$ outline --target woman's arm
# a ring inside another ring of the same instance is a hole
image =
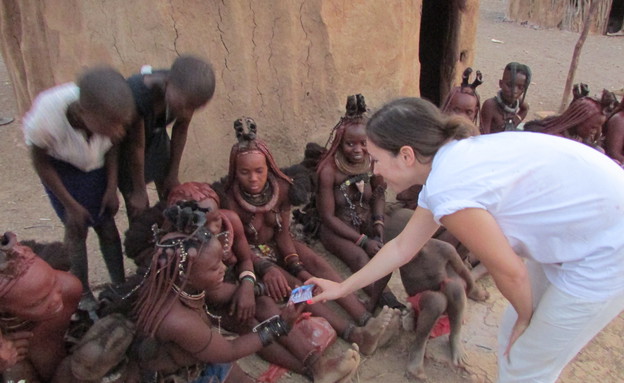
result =
[[[620,112],[609,119],[606,126],[607,130],[606,137],[606,152],[608,156],[622,164],[624,164],[624,112]]]
[[[360,233],[352,227],[341,220],[335,215],[334,182],[335,171],[331,166],[326,166],[320,171],[319,178],[319,183],[317,197],[317,208],[319,212],[322,223],[325,226],[336,235],[349,240],[355,243],[360,238]]]
[[[157,338],[162,342],[173,342],[200,361],[211,363],[224,363],[233,362],[241,358],[252,354],[258,351],[268,343],[275,340],[280,336],[286,335],[303,309],[303,305],[295,306],[290,304],[283,309],[279,320],[273,319],[273,325],[268,327],[273,330],[262,331],[261,328],[266,327],[261,324],[256,327],[258,331],[249,333],[238,337],[232,340],[227,339],[217,331],[203,321],[197,313],[193,312],[172,309],[163,321],[157,332]]]
[[[376,175],[371,178],[372,198],[371,210],[372,212],[371,218],[373,221],[373,225],[375,232],[382,243],[384,240],[384,223],[385,195],[386,185],[382,176]]]
[[[234,240],[230,239],[231,243],[231,248],[234,254],[236,254],[237,262],[236,267],[239,274],[245,271],[254,271],[252,252],[246,238],[242,223],[238,215],[234,211],[222,209],[220,211],[227,217],[232,225],[233,235]]]
[[[311,303],[321,302],[338,299],[374,282],[379,279],[389,274],[411,260],[437,230],[439,226],[434,220],[430,211],[418,206],[404,230],[396,238],[385,245],[363,268],[341,283],[334,282],[318,278],[310,278],[305,284],[315,284],[321,292],[312,299]]]
[[[519,109],[518,114],[520,120],[519,122],[523,121],[526,117],[528,113],[529,109],[529,106],[527,102],[525,101],[526,102],[522,102]]]
[[[484,209],[471,208],[458,211],[442,218],[441,221],[447,229],[471,251],[485,266],[493,278],[499,290],[510,302],[518,314],[518,318],[509,343],[508,349],[529,324],[533,312],[531,287],[526,268],[520,257],[513,251],[500,227],[492,215]]]
[[[241,278],[242,272],[254,272],[251,250],[245,236],[244,230],[241,221],[237,214],[229,210],[220,210],[232,225],[232,231],[230,239],[232,245],[232,251],[236,254],[237,262],[236,269],[238,273],[239,285],[232,297],[232,303],[229,310],[229,315],[236,315],[237,320],[244,322],[250,320],[255,314],[255,306],[254,287],[255,283],[252,283],[249,278]]]

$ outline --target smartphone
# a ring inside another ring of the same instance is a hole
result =
[[[292,290],[291,295],[289,301],[295,303],[305,302],[313,297],[313,293],[314,285],[303,285]]]

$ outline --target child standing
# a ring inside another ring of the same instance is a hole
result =
[[[215,87],[215,76],[211,65],[201,59],[191,56],[181,56],[175,60],[170,70],[158,70],[144,69],[141,74],[134,75],[127,79],[136,104],[137,114],[129,127],[128,138],[121,144],[119,187],[125,201],[129,219],[150,205],[146,190],[146,183],[155,182],[160,200],[165,202],[170,189],[179,184],[178,173],[181,159],[187,136],[189,124],[196,110],[206,105],[213,96]],[[166,126],[173,123],[171,139],[167,133]]]
[[[125,280],[121,242],[114,218],[119,206],[117,194],[117,151],[114,143],[119,142],[125,134],[125,128],[130,122],[135,111],[131,92],[123,76],[113,69],[103,67],[89,70],[76,83],[67,83],[44,91],[35,100],[31,109],[24,118],[24,129],[25,141],[31,149],[33,164],[57,214],[65,226],[64,243],[71,257],[71,271],[82,281],[83,293],[80,308],[86,310],[94,310],[96,303],[89,288],[86,240],[89,226],[93,227],[99,238],[100,246],[112,283],[121,283]]]
[[[517,130],[517,127],[520,123],[527,115],[529,107],[525,101],[526,93],[531,81],[531,69],[526,65],[515,62],[511,62],[505,67],[502,79],[498,81],[500,89],[496,96],[485,101],[481,110],[481,119],[480,130],[482,134],[494,133],[511,130]]]

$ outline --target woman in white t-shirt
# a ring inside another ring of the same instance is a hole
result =
[[[419,98],[404,98],[388,103],[372,117],[367,126],[369,152],[375,160],[375,173],[382,175],[390,187],[399,192],[414,184],[424,185],[414,214],[402,233],[389,243],[362,269],[340,284],[316,278],[306,282],[317,284],[319,293],[312,302],[335,299],[373,282],[408,262],[442,224],[473,252],[488,269],[500,291],[511,303],[504,317],[499,336],[499,382],[554,382],[567,363],[604,327],[624,309],[624,171],[606,156],[586,146],[563,138],[528,132],[505,132],[494,135],[470,136],[472,128],[467,120],[454,117],[444,118],[433,104]]]

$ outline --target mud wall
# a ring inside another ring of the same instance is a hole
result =
[[[0,11],[2,53],[14,86],[20,112],[26,111],[37,92],[55,84],[74,80],[77,73],[94,64],[106,63],[115,66],[126,76],[138,72],[143,64],[166,69],[179,54],[190,53],[206,57],[213,63],[217,76],[216,93],[211,103],[194,117],[181,169],[181,179],[210,180],[225,173],[229,149],[234,141],[232,122],[241,115],[254,117],[258,123],[260,136],[268,141],[280,163],[287,164],[300,160],[306,141],[323,142],[344,110],[347,94],[362,93],[373,110],[394,97],[419,94],[419,68],[418,55],[421,0],[409,0],[386,2],[371,0],[336,1],[324,0],[291,1],[115,0],[1,0]],[[466,36],[468,47],[461,50],[474,51],[474,36]],[[472,0],[473,11],[479,0]]]

